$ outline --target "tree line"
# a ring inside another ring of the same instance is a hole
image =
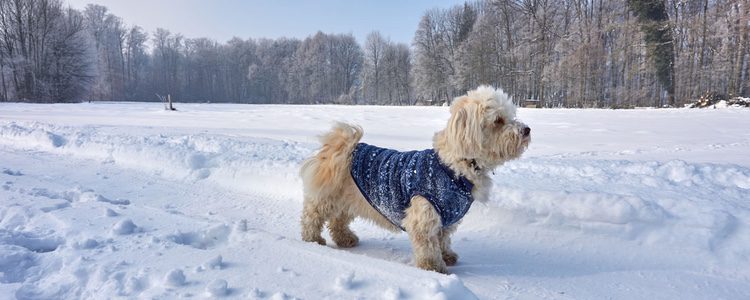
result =
[[[306,38],[249,39],[233,38],[224,44],[208,38],[188,38],[161,28],[150,33],[137,26],[128,26],[104,6],[89,5],[81,11],[66,7],[62,0],[0,0],[0,101],[73,102],[92,100],[115,101],[157,101],[156,94],[170,94],[177,102],[287,103],[302,104],[330,103],[395,105],[442,104],[482,83],[504,88],[516,101],[546,107],[623,107],[678,105],[711,93],[721,97],[748,96],[748,29],[750,22],[750,0],[493,0],[469,2],[446,9],[431,9],[423,13],[411,45],[393,42],[375,30],[360,44],[352,35],[319,32]]]
[[[623,107],[679,105],[709,94],[724,98],[748,95],[748,35],[750,4],[747,0],[526,0],[498,0],[470,3],[445,10],[433,9],[425,14],[414,37],[416,92],[420,97],[447,100],[477,85],[487,83],[505,88],[515,98],[547,107]]]

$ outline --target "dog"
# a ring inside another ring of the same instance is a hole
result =
[[[320,235],[326,222],[331,237],[338,247],[346,248],[356,246],[359,240],[348,226],[355,217],[363,217],[392,232],[407,231],[412,245],[415,265],[423,269],[447,274],[447,267],[457,264],[458,256],[451,248],[450,237],[473,201],[486,202],[492,180],[487,174],[507,161],[519,158],[529,145],[531,128],[516,119],[516,106],[502,90],[487,86],[480,87],[454,99],[446,127],[433,136],[433,149],[405,152],[376,147],[359,142],[363,134],[361,127],[340,123],[335,124],[332,130],[320,137],[322,146],[318,152],[303,163],[300,172],[304,188],[304,200],[301,221],[301,234],[304,241],[325,245],[327,241]]]

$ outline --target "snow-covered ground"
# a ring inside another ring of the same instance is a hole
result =
[[[447,107],[280,106],[179,104],[176,112],[163,111],[161,104],[113,103],[38,105],[1,103],[0,112],[0,298],[38,299],[171,298],[352,299],[356,298],[417,299],[750,299],[750,109],[570,110],[519,110],[518,117],[532,127],[532,143],[525,156],[496,170],[490,203],[474,205],[454,237],[454,247],[461,257],[450,276],[414,269],[407,234],[391,234],[363,221],[352,226],[362,242],[353,250],[300,242],[301,182],[296,173],[301,161],[316,150],[316,136],[329,128],[334,120],[352,121],[365,127],[365,142],[404,150],[430,148],[432,134],[446,124]]]

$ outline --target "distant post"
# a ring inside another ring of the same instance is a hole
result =
[[[160,99],[160,100],[163,104],[164,102],[165,110],[177,111],[176,110],[173,106],[171,98],[171,95],[169,94],[165,97],[158,94],[156,94],[157,98]]]
[[[167,96],[168,106],[168,110],[176,111],[174,110],[177,110],[173,107],[172,103],[171,96],[169,93]]]

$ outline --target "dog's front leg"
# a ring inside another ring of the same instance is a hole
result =
[[[441,246],[442,258],[444,262],[445,262],[447,266],[452,266],[456,264],[458,259],[458,255],[451,249],[451,240],[450,236],[455,232],[457,228],[457,223],[446,228],[441,229],[439,237]]]
[[[420,196],[416,196],[411,199],[410,207],[406,209],[406,215],[403,221],[403,225],[409,236],[412,244],[416,266],[423,269],[447,274],[447,269],[446,264],[443,259],[441,246],[440,235],[442,228],[442,224],[439,216],[431,204],[424,198]]]

